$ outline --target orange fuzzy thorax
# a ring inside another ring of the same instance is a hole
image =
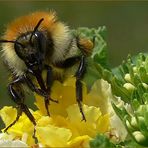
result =
[[[30,32],[28,31],[33,31],[34,29],[34,28],[37,24],[41,18],[44,18],[44,20],[39,27],[39,29],[43,30],[45,29],[49,31],[50,32],[55,26],[57,18],[55,14],[55,12],[34,12],[34,13],[24,16],[21,17],[15,20],[11,23],[9,24],[5,33],[4,38],[8,40],[16,40],[17,37],[21,35],[19,34],[26,33],[27,31]]]

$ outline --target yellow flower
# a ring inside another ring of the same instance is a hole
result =
[[[12,127],[8,129],[8,133],[14,137],[16,139],[22,139],[25,134],[27,134],[27,139],[26,139],[27,141],[26,142],[30,145],[34,144],[34,140],[32,136],[34,131],[34,127],[32,123],[24,113],[23,113],[21,117],[19,118],[18,122],[15,123]],[[6,127],[12,123],[15,119],[17,114],[17,110],[15,108],[11,107],[8,107],[6,106],[0,110],[0,114],[2,118],[2,119],[4,122]],[[33,115],[36,119],[40,118],[40,114],[36,113],[38,112],[33,112],[32,110],[30,111],[34,114]]]
[[[59,101],[59,103],[50,102],[49,109],[51,117],[47,117],[44,102],[44,98],[40,96],[36,95],[36,100],[35,104],[37,105],[38,109],[37,111],[30,110],[36,120],[37,125],[35,126],[36,131],[36,135],[39,144],[43,146],[52,147],[65,147],[80,148],[89,147],[89,141],[95,137],[97,133],[104,133],[109,132],[110,128],[110,117],[108,111],[108,102],[107,93],[109,86],[102,80],[96,81],[92,88],[88,91],[84,83],[83,91],[83,95],[84,101],[83,108],[85,116],[87,121],[81,121],[82,117],[78,106],[76,101],[75,90],[75,78],[69,78],[63,83],[55,81],[52,87],[51,95],[52,99],[55,99]],[[36,143],[32,137],[34,128],[32,123],[24,113],[22,115],[16,124],[11,127],[8,131],[8,135],[13,135],[13,139],[19,139],[24,141],[30,146]],[[11,107],[4,107],[0,112],[0,114],[6,126],[13,122],[16,116],[16,109]]]

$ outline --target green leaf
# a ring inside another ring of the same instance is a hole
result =
[[[112,143],[106,136],[102,134],[98,134],[95,139],[90,141],[90,147],[93,148],[120,148],[123,146],[116,144]]]
[[[141,146],[134,141],[132,140],[127,140],[129,141],[124,141],[125,148],[147,148],[142,146]]]
[[[142,81],[146,83],[148,83],[148,75],[145,68],[143,66],[139,68],[139,73]]]
[[[87,69],[85,74],[83,80],[87,85],[88,88],[92,88],[91,87],[95,81],[102,78],[100,74],[96,68],[94,64],[94,63],[93,59],[89,57],[88,59],[87,57]]]
[[[121,97],[124,102],[129,103],[130,101],[130,93],[127,89],[122,86],[122,82],[118,79],[115,77],[113,79],[112,77],[111,85],[113,94],[114,94],[119,97]]]

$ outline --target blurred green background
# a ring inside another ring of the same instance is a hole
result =
[[[127,55],[129,52],[132,56],[139,52],[146,51],[148,50],[148,2],[117,2],[119,1],[111,2],[100,2],[95,1],[91,2],[85,1],[52,1],[20,1],[0,1],[0,32],[1,36],[4,32],[7,23],[19,16],[24,15],[37,10],[48,10],[52,9],[56,11],[60,19],[68,24],[71,28],[84,27],[96,27],[104,25],[106,26],[108,31],[107,38],[109,58],[109,62],[112,67],[116,66],[121,63],[121,62]],[[12,104],[12,102],[8,96],[6,86],[7,86],[8,72],[6,68],[2,64],[2,60],[0,60],[0,107]]]

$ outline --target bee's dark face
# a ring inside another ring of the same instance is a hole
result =
[[[27,66],[28,67],[37,66],[41,66],[45,58],[45,56],[47,48],[47,39],[44,34],[45,33],[39,32],[41,31],[36,31],[33,35],[32,32],[29,32],[24,34],[17,38],[16,43],[14,45],[15,50],[18,56],[24,61]]]

